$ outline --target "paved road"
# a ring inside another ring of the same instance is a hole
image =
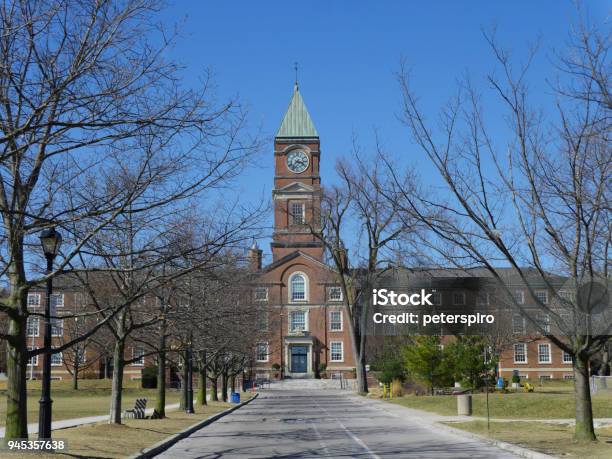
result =
[[[509,459],[517,456],[480,442],[463,438],[438,429],[415,417],[404,418],[385,411],[375,402],[357,400],[337,391],[325,390],[271,390],[262,392],[256,400],[181,441],[158,457],[168,458],[298,458],[317,457],[340,458],[352,457],[361,458],[482,458]]]

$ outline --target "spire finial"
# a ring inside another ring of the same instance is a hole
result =
[[[294,62],[295,78],[295,82],[294,89],[297,91],[299,89],[298,80],[298,62]]]

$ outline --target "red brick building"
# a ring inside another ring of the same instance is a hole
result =
[[[94,379],[106,377],[112,375],[112,347],[105,350],[102,346],[89,341],[85,341],[63,352],[55,353],[51,355],[51,379],[56,380],[62,380],[71,379],[75,365],[80,368],[78,373],[80,378]],[[82,313],[89,309],[86,300],[87,296],[76,286],[65,284],[61,278],[56,278],[54,292],[51,299],[52,315],[59,317],[52,320],[52,346],[56,347],[73,339],[85,330],[84,320],[83,316],[61,318],[62,315],[72,316],[76,313]],[[46,297],[44,288],[35,287],[30,290],[27,297],[28,311],[42,315],[32,315],[28,317],[26,332],[27,347],[31,349],[43,347],[44,327],[44,313]],[[141,372],[147,360],[145,356],[146,351],[143,346],[129,344],[126,348],[125,359],[137,359],[124,368],[124,378],[131,380],[141,380]],[[42,378],[43,354],[39,354],[29,360],[25,376],[30,379],[38,379]]]
[[[274,231],[271,245],[272,263],[262,267],[262,252],[255,243],[248,253],[252,269],[257,272],[253,301],[261,307],[266,318],[262,327],[262,341],[257,345],[255,371],[259,377],[311,378],[317,376],[324,367],[327,373],[351,373],[355,366],[342,305],[342,291],[336,282],[334,271],[324,263],[324,246],[311,232],[320,226],[321,187],[320,168],[321,154],[319,137],[296,84],[292,98],[274,141],[274,158],[275,170],[273,195],[274,209]]]

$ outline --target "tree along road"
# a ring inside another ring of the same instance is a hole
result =
[[[423,422],[416,416],[395,416],[381,409],[373,402],[362,403],[340,391],[326,390],[271,390],[264,390],[256,400],[182,440],[158,457],[169,458],[273,458],[327,457],[332,458],[356,457],[361,458],[484,458],[509,459],[517,456],[480,441],[461,437]]]

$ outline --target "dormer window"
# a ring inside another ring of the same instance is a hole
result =
[[[291,276],[289,283],[290,285],[290,302],[300,302],[307,301],[308,297],[307,292],[307,279],[305,275],[301,273],[296,273]]]
[[[292,202],[290,210],[291,212],[291,221],[293,225],[301,225],[305,224],[305,204],[301,202]]]

